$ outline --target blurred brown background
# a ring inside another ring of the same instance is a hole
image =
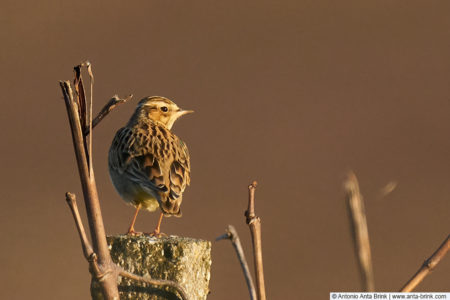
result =
[[[185,194],[182,219],[165,219],[161,229],[167,233],[212,240],[223,233],[227,224],[235,224],[240,234],[250,260],[250,236],[243,215],[247,202],[247,185],[255,178],[260,184],[256,193],[258,214],[263,220],[263,245],[268,299],[327,299],[329,291],[357,291],[360,287],[341,184],[350,168],[357,173],[365,199],[372,245],[376,285],[378,291],[397,291],[449,233],[450,164],[450,100],[450,5],[448,1],[94,1],[4,1],[0,3],[1,65],[1,124],[2,156],[0,226],[3,238],[0,250],[0,295],[2,299],[88,299],[89,275],[72,218],[64,200],[65,191],[75,192],[82,199],[65,110],[57,80],[72,79],[72,67],[85,59],[92,61],[95,78],[95,112],[113,95],[135,94],[135,99],[111,113],[95,131],[94,162],[106,229],[109,234],[125,233],[133,212],[118,196],[110,183],[106,162],[107,151],[115,131],[127,121],[138,100],[147,95],[161,95],[173,99],[180,107],[197,111],[175,123],[174,131],[189,145],[192,158],[192,184]],[[213,261],[210,300],[249,299],[242,273],[230,242],[213,243]],[[420,286],[419,291],[450,291],[450,260],[448,256]],[[136,230],[151,231],[157,219],[157,214],[141,213]],[[399,183],[392,193],[382,197],[382,188],[393,182]]]

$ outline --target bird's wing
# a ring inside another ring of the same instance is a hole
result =
[[[190,159],[188,150],[186,144],[174,135],[172,135],[173,141],[172,146],[173,159],[170,165],[168,182],[169,184],[169,195],[162,200],[161,206],[164,212],[172,215],[181,216],[181,212],[180,207],[182,199],[182,194],[185,190],[186,186],[190,184]]]
[[[109,156],[109,165],[119,173],[125,173],[128,179],[140,185],[144,190],[147,189],[158,192],[167,192],[168,189],[164,183],[163,172],[159,162],[152,153],[151,148],[151,140],[148,134],[144,132],[135,132],[132,128],[124,127],[118,131],[113,141]]]
[[[171,195],[175,198],[177,198],[182,194],[186,187],[186,186],[190,184],[190,160],[189,153],[187,147],[184,142],[177,138],[176,138],[175,142],[177,146],[177,150],[175,152],[175,156],[173,161],[171,164],[169,174]]]

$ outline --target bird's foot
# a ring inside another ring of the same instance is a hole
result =
[[[147,233],[143,233],[146,235],[152,237],[160,238],[163,237],[167,237],[167,234],[160,232],[161,231],[154,230],[153,232]]]
[[[133,229],[129,229],[127,233],[125,234],[128,235],[135,236],[139,236],[143,234],[143,232],[137,232]]]

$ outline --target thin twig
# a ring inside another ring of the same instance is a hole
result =
[[[228,225],[227,230],[226,228],[226,233],[216,239],[218,241],[224,239],[229,239],[231,242],[235,250],[237,255],[244,274],[250,295],[250,300],[256,300],[256,292],[252,278],[249,269],[245,256],[238,234],[236,230],[233,225]]]
[[[432,256],[427,259],[416,273],[412,277],[402,288],[399,292],[410,292],[414,290],[417,286],[437,265],[440,262],[450,249],[450,234],[439,247],[432,255]]]
[[[264,278],[263,263],[262,253],[261,230],[261,221],[259,217],[255,215],[255,201],[254,196],[257,183],[258,182],[254,181],[249,186],[249,196],[248,209],[245,213],[246,218],[246,222],[249,226],[252,238],[255,270],[258,300],[265,300],[266,298]]]
[[[119,267],[118,268],[118,273],[120,276],[135,280],[141,282],[152,285],[159,286],[169,286],[175,288],[180,295],[183,300],[188,300],[188,298],[182,286],[175,282],[174,281],[158,279],[154,279],[137,275],[136,275],[125,270]]]
[[[115,108],[119,105],[124,103],[132,99],[133,95],[129,95],[125,98],[119,98],[118,95],[114,95],[106,104],[101,110],[95,118],[93,119],[92,124],[92,128],[95,128],[103,119],[106,116]],[[91,132],[90,128],[86,127],[84,130],[84,135],[86,136]]]
[[[83,252],[85,257],[89,263],[90,267],[90,271],[97,280],[101,280],[106,274],[113,272],[115,268],[106,272],[101,271],[97,261],[98,260],[97,256],[94,252],[91,244],[88,239],[81,219],[76,200],[76,196],[74,194],[67,192],[66,195],[66,201],[72,213],[79,235],[82,246]]]
[[[66,195],[66,200],[72,213],[77,229],[81,242],[84,255],[86,259],[90,259],[88,258],[93,254],[93,250],[91,245],[88,239],[81,219],[76,200],[76,196],[74,194],[67,192]]]
[[[344,184],[346,192],[347,201],[351,222],[352,235],[357,256],[361,275],[361,279],[363,286],[363,290],[369,292],[374,292],[375,288],[370,245],[364,203],[360,193],[357,179],[354,173],[350,172],[347,179]]]

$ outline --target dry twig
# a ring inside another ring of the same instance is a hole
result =
[[[364,204],[362,196],[359,190],[359,185],[356,177],[354,173],[350,172],[345,183],[346,196],[351,222],[352,235],[355,249],[358,260],[361,276],[364,291],[370,292],[374,292],[375,288],[371,254],[370,244]]]
[[[188,298],[183,288],[177,283],[173,281],[167,280],[158,279],[154,279],[133,274],[117,266],[118,270],[118,275],[131,279],[155,286],[169,286],[177,290],[183,300],[188,300]]]
[[[246,281],[250,295],[250,300],[256,300],[256,293],[252,278],[249,269],[245,256],[238,234],[236,230],[233,225],[228,225],[227,230],[226,228],[226,233],[216,239],[218,241],[224,239],[229,239],[232,243],[237,255],[243,271]]]
[[[92,255],[93,251],[92,247],[88,239],[82,222],[81,219],[76,201],[76,197],[74,194],[67,192],[66,195],[66,200],[72,213],[79,235],[82,246],[83,252],[86,259],[87,259]]]
[[[402,288],[399,292],[410,292],[414,290],[420,282],[422,282],[425,277],[433,270],[446,254],[450,249],[450,234],[439,247],[432,255],[432,256],[427,259],[420,268],[406,284]]]
[[[254,259],[256,279],[257,290],[258,300],[265,300],[266,298],[264,278],[263,265],[262,251],[261,232],[261,221],[259,217],[255,215],[255,202],[254,195],[257,184],[254,180],[249,186],[249,197],[248,208],[245,214],[246,218],[246,222],[249,226],[252,238]]]
[[[115,108],[119,105],[124,103],[130,100],[133,96],[134,95],[129,95],[125,98],[119,98],[118,95],[114,95],[106,104],[101,110],[95,118],[93,119],[92,124],[92,128],[95,128],[103,119],[105,117]],[[89,127],[85,127],[84,131],[84,135],[87,136],[90,132],[91,131]]]

